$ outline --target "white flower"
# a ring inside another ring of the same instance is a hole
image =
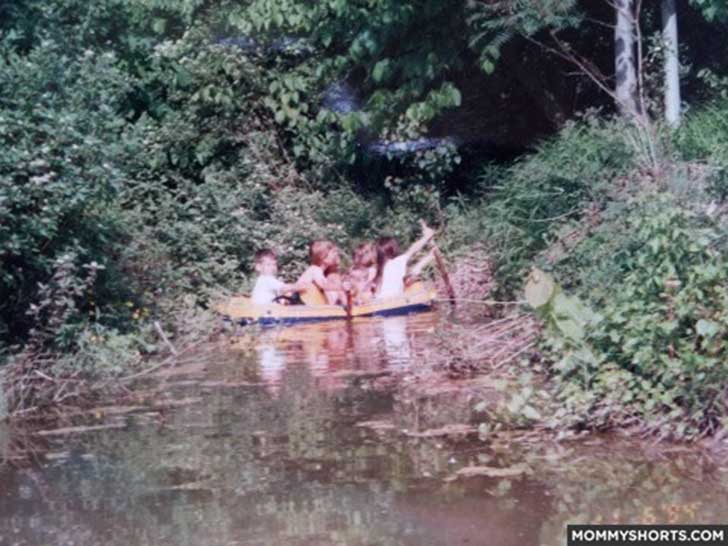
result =
[[[47,173],[43,175],[31,177],[30,181],[35,184],[39,184],[39,185],[47,183],[52,180],[53,176],[52,173]]]

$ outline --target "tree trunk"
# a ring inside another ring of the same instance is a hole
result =
[[[639,116],[640,110],[637,99],[638,84],[637,73],[638,68],[635,53],[636,21],[634,15],[634,0],[615,0],[616,22],[614,38],[615,44],[615,91],[619,108],[624,115],[631,116]]]
[[[664,74],[664,101],[666,122],[673,127],[677,127],[680,122],[681,99],[680,94],[677,21],[676,4],[675,0],[662,0],[661,4],[662,26],[662,36],[665,49]]]

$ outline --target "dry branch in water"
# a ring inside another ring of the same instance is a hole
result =
[[[526,354],[535,347],[540,331],[538,322],[533,315],[514,311],[501,318],[480,324],[454,325],[422,356],[435,363],[438,368],[445,369],[452,377],[458,377],[479,371],[497,369]],[[466,302],[487,304],[487,308],[478,308],[477,312],[482,319],[483,314],[498,313],[503,306],[494,306],[487,299],[495,289],[492,261],[485,246],[474,246],[466,253],[451,260],[448,266],[450,280],[454,288],[458,302]],[[438,280],[438,294],[446,294],[445,285]]]
[[[446,332],[438,341],[433,349],[435,362],[453,377],[459,377],[481,371],[496,370],[526,355],[535,348],[540,331],[540,325],[533,315],[522,313],[515,313],[503,318],[479,325],[456,326]]]
[[[165,351],[149,355],[154,361],[146,362],[146,368],[125,376],[116,376],[101,378],[89,375],[88,371],[68,364],[60,353],[42,350],[40,343],[30,344],[7,365],[0,385],[3,389],[9,418],[21,419],[43,415],[50,416],[63,414],[70,407],[86,407],[97,402],[100,395],[121,395],[126,393],[128,384],[151,374],[161,368],[174,364],[183,364],[190,357],[197,362],[196,351],[202,344],[206,343],[215,332],[211,330],[187,333],[177,347],[173,347],[166,334],[162,340]],[[145,360],[144,356],[140,355],[129,367],[130,370],[139,369]]]

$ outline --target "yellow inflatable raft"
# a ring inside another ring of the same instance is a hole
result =
[[[320,304],[316,305],[286,305],[274,303],[265,305],[253,304],[248,296],[233,297],[215,308],[223,317],[236,323],[246,324],[251,323],[271,324],[282,323],[292,323],[321,320],[344,319],[369,316],[386,316],[403,314],[430,309],[437,296],[436,291],[419,282],[408,287],[404,295],[384,300],[376,300],[366,304],[353,306],[350,313],[342,306]]]

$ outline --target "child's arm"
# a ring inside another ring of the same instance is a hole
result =
[[[405,251],[404,255],[406,255],[408,261],[416,254],[424,248],[434,236],[435,232],[433,229],[426,225],[424,221],[420,219],[420,224],[422,228],[422,234],[420,238],[416,241]]]
[[[327,279],[319,267],[310,266],[301,276],[295,284],[304,286],[303,290],[313,285],[323,291],[333,291],[341,289],[340,281]]]
[[[303,292],[311,285],[308,283],[298,282],[294,283],[290,284],[291,283],[285,283],[280,287],[278,291],[279,293],[292,292]]]
[[[408,275],[415,276],[419,276],[422,271],[435,260],[434,249],[433,248],[428,253],[419,260],[410,270]]]
[[[317,286],[320,289],[326,292],[337,291],[342,290],[342,284],[340,278],[334,279],[328,279],[322,275],[322,276],[313,279],[313,284]]]

